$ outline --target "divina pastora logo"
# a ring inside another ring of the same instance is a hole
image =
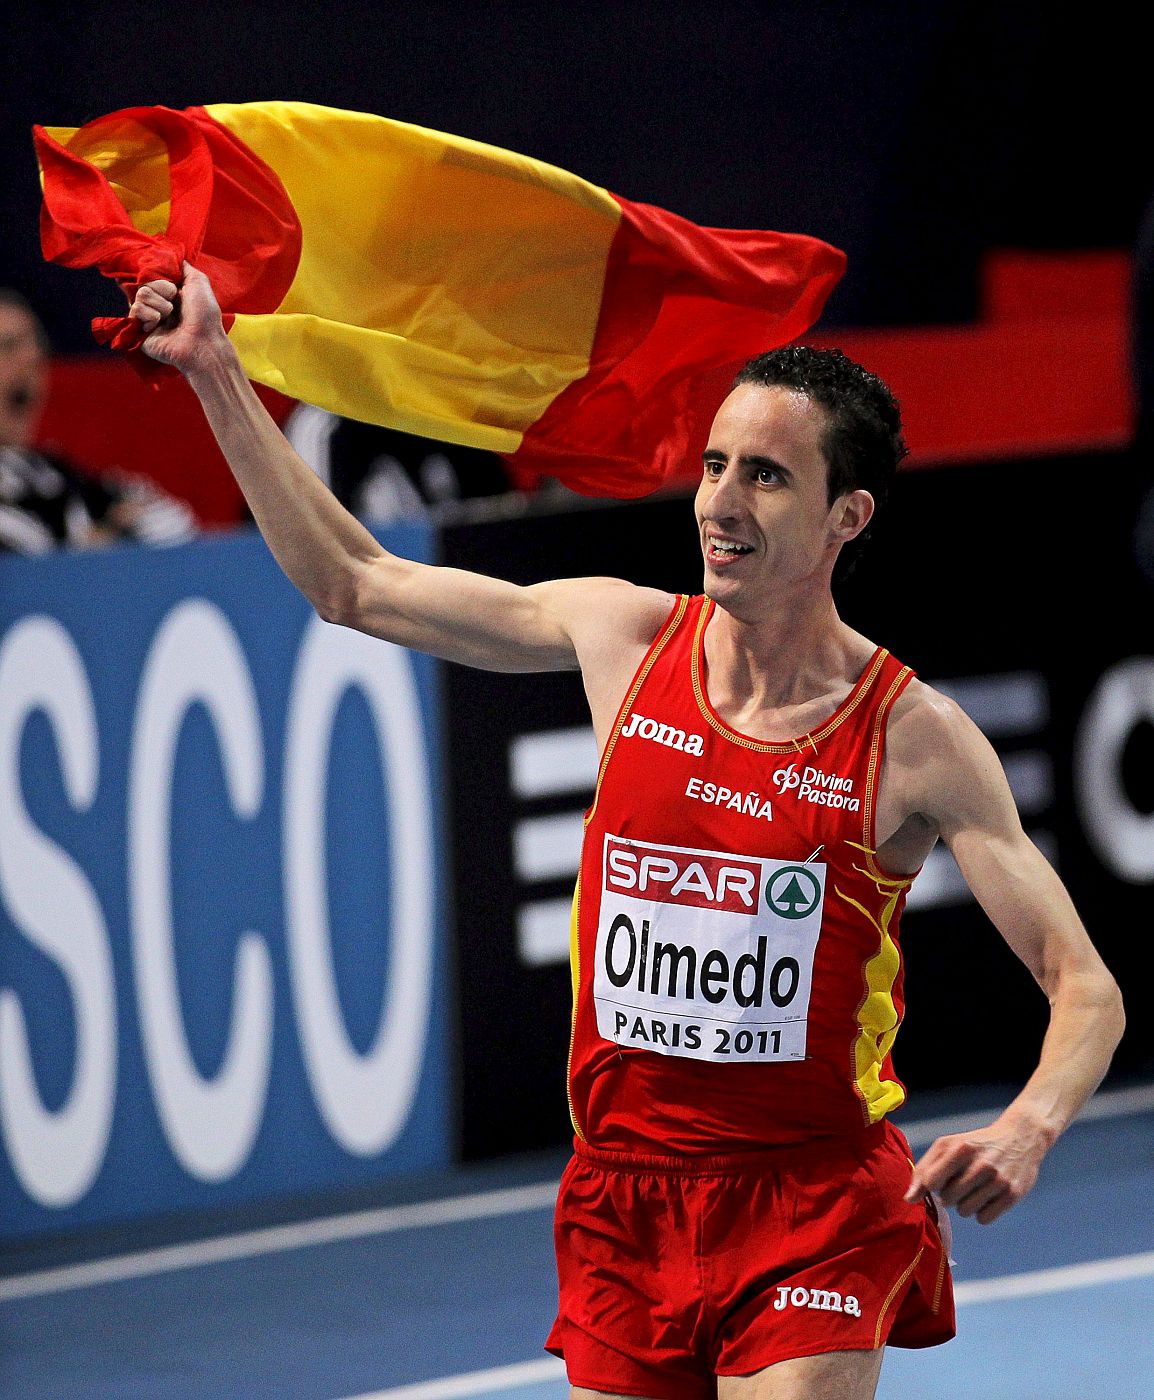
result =
[[[773,781],[779,793],[783,796],[791,793],[799,801],[856,812],[860,809],[860,798],[853,796],[854,780],[834,774],[829,774],[815,766],[792,763],[773,772]]]

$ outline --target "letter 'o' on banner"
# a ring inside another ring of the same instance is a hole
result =
[[[368,1157],[384,1152],[405,1128],[417,1090],[429,1025],[433,962],[433,835],[426,746],[412,664],[403,649],[313,619],[302,644],[293,681],[286,733],[284,816],[285,902],[291,981],[306,1068],[317,1105],[332,1136],[350,1153]],[[349,1040],[333,968],[326,865],[325,800],[333,728],[340,699],[353,686],[365,696],[377,735],[381,776],[387,803],[392,894],[389,971],[380,1024],[371,1047],[362,1056]]]

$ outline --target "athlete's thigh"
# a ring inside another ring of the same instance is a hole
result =
[[[718,1400],[874,1400],[885,1348],[873,1350],[840,1351],[782,1361],[751,1375],[718,1377]]]
[[[656,1400],[656,1397],[640,1397],[613,1392],[604,1392],[570,1385],[570,1400]]]

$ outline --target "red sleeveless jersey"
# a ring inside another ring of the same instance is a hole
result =
[[[739,734],[713,712],[704,685],[703,638],[714,604],[681,596],[632,682],[605,748],[586,828],[571,931],[574,1007],[569,1069],[570,1108],[577,1133],[596,1146],[645,1153],[718,1153],[858,1132],[905,1101],[889,1057],[904,1008],[898,925],[911,877],[893,878],[876,865],[873,814],[889,709],[914,674],[881,647],[832,717],[795,741],[768,743]]]

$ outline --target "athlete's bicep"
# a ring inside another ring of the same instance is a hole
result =
[[[935,743],[933,817],[942,838],[951,851],[971,892],[1012,950],[1026,966],[1048,995],[1052,995],[1061,977],[1071,971],[1096,969],[1099,961],[1062,881],[1022,826],[1006,776],[991,745],[972,722],[954,707],[938,725]]]
[[[560,620],[530,589],[472,572],[415,562],[386,555],[363,568],[357,583],[355,604],[341,620],[371,635],[448,660],[485,669],[504,671],[559,670],[577,666],[573,644]]]
[[[425,564],[384,556],[362,571],[353,625],[370,634],[453,662],[496,671],[517,672],[572,670],[583,664],[581,653],[585,633],[596,624],[610,638],[629,627],[644,595],[650,593],[619,580],[599,578],[566,579],[525,586],[473,572]]]

